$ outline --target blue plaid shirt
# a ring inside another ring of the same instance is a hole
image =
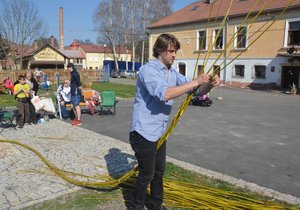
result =
[[[165,103],[164,98],[167,88],[180,85],[190,81],[190,80],[176,71],[172,66],[170,70],[167,70],[166,66],[162,64],[159,60],[154,60],[156,61],[149,62],[140,68],[137,80],[136,87],[136,94],[134,102],[134,110],[132,116],[131,127],[130,131],[136,131],[149,141],[155,142],[163,135],[167,128],[167,124],[169,119],[173,103],[173,99],[166,102]],[[167,71],[169,71],[169,75],[167,79]]]

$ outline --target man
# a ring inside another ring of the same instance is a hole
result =
[[[80,125],[82,124],[81,119],[81,112],[79,104],[80,103],[81,89],[82,89],[80,80],[80,76],[76,69],[75,70],[74,65],[73,63],[69,63],[67,66],[67,67],[71,74],[71,100],[72,108],[74,112],[75,116],[75,118],[72,122],[72,125],[75,126]]]
[[[165,209],[162,205],[163,201],[163,176],[165,168],[166,158],[166,143],[165,141],[157,151],[157,142],[166,130],[174,98],[178,97],[195,88],[202,85],[211,84],[210,88],[203,92],[204,95],[213,87],[219,85],[219,79],[217,75],[213,78],[204,73],[198,76],[195,80],[191,81],[187,78],[176,71],[172,66],[174,62],[177,52],[180,48],[180,43],[173,35],[167,34],[162,34],[157,39],[153,48],[153,55],[157,60],[148,63],[140,68],[136,85],[136,94],[134,102],[134,110],[132,116],[130,138],[130,144],[135,153],[139,166],[139,174],[136,183],[134,197],[131,205],[129,209],[144,209],[144,204],[148,186],[150,183],[151,193],[148,209],[158,210]]]
[[[71,91],[70,82],[69,80],[65,80],[63,85],[60,85],[57,90],[57,99],[59,103],[61,112],[63,119],[68,119],[69,116],[66,108],[66,104],[71,104]]]

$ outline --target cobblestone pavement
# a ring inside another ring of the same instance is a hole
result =
[[[0,139],[15,140],[23,143],[32,147],[42,154],[45,158],[55,166],[61,169],[90,176],[107,174],[114,175],[121,174],[131,169],[136,163],[131,150],[130,145],[103,135],[78,127],[74,127],[69,124],[52,118],[49,122],[42,124],[26,126],[22,129],[7,128],[1,134]],[[44,163],[32,152],[22,147],[7,143],[0,143],[0,209],[18,209],[32,205],[79,189],[79,187],[69,184],[61,178],[48,169]],[[82,177],[78,179],[84,180]]]

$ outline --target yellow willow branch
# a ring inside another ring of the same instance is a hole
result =
[[[197,56],[196,63],[194,68],[193,79],[196,77],[197,66],[199,60],[200,54],[200,50],[201,52],[204,42],[204,38],[206,38],[206,31],[208,27],[210,20],[213,8],[215,1],[212,4],[212,5],[210,9],[208,20],[206,24],[206,26],[204,32],[205,32],[203,37],[202,38],[201,43],[199,47],[199,51]],[[200,71],[201,73],[201,70]]]
[[[289,7],[291,4],[293,0],[290,0],[288,4],[281,12],[270,24],[265,30],[258,35],[258,37],[257,37],[249,44],[245,50],[246,50],[254,44],[266,31],[268,31],[269,28],[282,16]],[[243,51],[241,52],[237,55],[225,66],[221,69],[219,70],[221,71],[222,70],[229,65],[240,56],[243,52]],[[215,72],[214,71],[213,76],[218,74],[219,72]],[[253,36],[255,36],[253,35],[257,33],[256,32],[252,35]],[[266,25],[264,24],[261,28]]]
[[[215,60],[213,64],[211,66],[207,72],[208,74],[214,66],[224,53],[229,47],[233,42],[238,31],[236,31],[229,41],[230,42],[227,42],[224,48],[219,54],[219,55]],[[250,25],[251,25],[255,22],[257,18],[274,0],[270,0],[269,3],[265,3],[261,10],[250,20]],[[256,6],[260,1],[260,0],[255,3],[255,4],[251,9],[250,11],[244,20],[239,26],[240,27],[245,23],[252,12],[255,8]],[[216,69],[213,71],[219,72],[220,72],[220,68]],[[216,75],[214,72],[213,73],[213,75]]]

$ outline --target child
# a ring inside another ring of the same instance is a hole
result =
[[[100,99],[101,101],[100,97],[99,92],[98,92],[94,90],[92,91],[92,95],[88,102],[87,103],[89,104],[87,104],[90,111],[93,116],[95,112],[95,106],[98,106],[100,103]]]
[[[3,81],[4,88],[7,90],[9,95],[11,95],[13,88],[13,84],[9,77],[5,77]]]
[[[31,94],[30,93],[30,88],[28,84],[26,84],[25,76],[21,75],[18,78],[19,83],[15,85],[14,90],[14,95],[15,95],[18,102],[18,110],[19,114],[18,121],[17,123],[19,128],[23,128],[25,122],[28,122],[30,114],[29,111],[29,99]]]

